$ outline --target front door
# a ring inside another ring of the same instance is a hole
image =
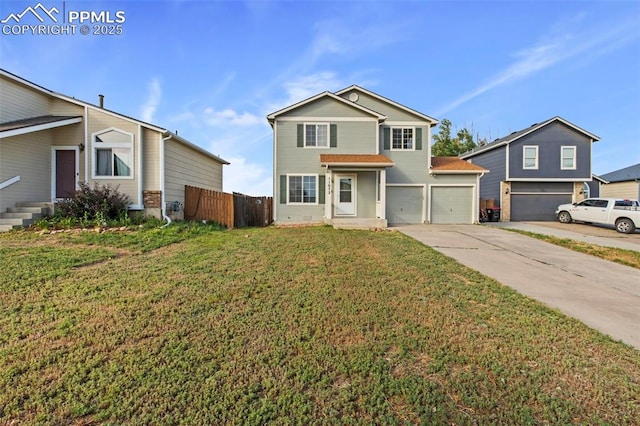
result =
[[[354,216],[356,213],[356,175],[336,175],[336,189],[335,212],[336,216]]]
[[[69,197],[76,191],[77,163],[76,165],[76,150],[56,149],[55,152],[55,198],[59,199]]]

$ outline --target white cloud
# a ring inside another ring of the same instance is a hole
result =
[[[224,158],[232,164],[224,166],[223,184],[225,192],[239,192],[247,195],[258,196],[272,196],[273,187],[271,169],[257,163],[253,163],[242,157]]]
[[[239,113],[232,109],[228,108],[219,111],[208,106],[203,112],[205,121],[212,126],[228,124],[226,125],[243,126],[251,126],[262,123],[263,119],[257,116],[247,112]]]
[[[328,71],[321,72],[300,76],[289,81],[282,83],[285,96],[280,99],[265,106],[263,116],[284,108],[325,91],[333,91],[341,89],[351,84],[340,78],[334,72]]]
[[[156,110],[160,102],[162,93],[159,79],[153,78],[150,82],[148,86],[149,92],[146,101],[142,107],[141,114],[142,120],[148,122],[152,122]]]

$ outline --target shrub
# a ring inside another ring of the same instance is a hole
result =
[[[92,189],[88,183],[79,183],[80,189],[77,190],[74,195],[59,202],[56,207],[56,216],[67,217],[72,217],[82,222],[105,222],[113,220],[120,220],[127,215],[127,206],[132,202],[128,195],[118,192],[118,187],[114,188],[107,185],[99,185],[96,183]]]

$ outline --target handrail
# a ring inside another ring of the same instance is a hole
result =
[[[1,190],[19,181],[20,181],[21,177],[18,175],[19,176],[15,176],[3,182],[0,182],[0,190]]]

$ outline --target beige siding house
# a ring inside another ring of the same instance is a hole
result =
[[[621,198],[632,199],[636,200],[640,199],[640,163],[627,167],[599,176],[600,187],[599,188],[600,197]]]
[[[354,85],[334,93],[324,92],[266,116],[273,129],[274,163],[274,220],[277,224],[325,223],[340,227],[385,227],[389,224],[448,223],[475,223],[479,217],[478,189],[479,177],[488,170],[459,159],[432,159],[430,150],[431,130],[437,123],[435,119],[361,87]]]
[[[45,203],[50,206],[73,193],[81,182],[116,187],[131,198],[130,210],[138,210],[154,216],[180,218],[180,212],[166,206],[184,205],[184,185],[191,185],[222,192],[223,166],[229,163],[165,129],[44,88],[4,70],[0,70],[0,215],[11,215],[23,206]]]

